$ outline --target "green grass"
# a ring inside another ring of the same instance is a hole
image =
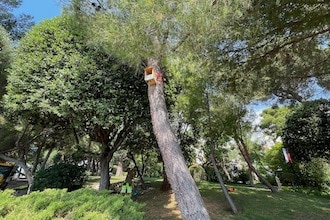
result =
[[[309,195],[299,192],[282,191],[277,193],[272,193],[267,189],[263,187],[257,187],[255,188],[242,185],[232,185],[236,190],[230,194],[239,211],[237,215],[232,215],[222,193],[219,189],[219,184],[204,182],[199,186],[202,196],[208,201],[222,204],[222,210],[214,214],[212,219],[252,219],[269,220],[274,219],[278,220],[297,219],[316,220],[329,219],[330,215],[330,197],[313,195]]]
[[[287,220],[323,220],[330,219],[330,197],[315,195],[310,195],[300,192],[282,191],[274,194],[262,186],[252,187],[241,185],[227,185],[235,187],[235,192],[230,192],[231,197],[238,209],[239,214],[233,215],[218,184],[204,181],[198,185],[204,201],[212,220]],[[174,206],[169,207],[170,201],[170,194],[159,190],[161,183],[160,179],[146,179],[151,184],[152,188],[139,198],[138,201],[145,204],[146,219],[155,219],[172,220],[179,219],[175,212],[178,208]]]

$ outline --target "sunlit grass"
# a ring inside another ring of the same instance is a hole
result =
[[[304,219],[308,220],[313,219],[317,220],[322,219],[329,219],[330,213],[330,198],[314,195],[308,195],[303,193],[297,192],[282,191],[277,193],[273,193],[265,187],[250,187],[243,185],[230,185],[235,188],[235,192],[231,192],[230,195],[240,212],[235,217],[230,213],[229,207],[218,212],[212,219],[232,219],[274,219],[278,220],[285,219]],[[220,189],[219,184],[204,182],[199,185],[202,196],[212,201],[226,204],[222,191]]]

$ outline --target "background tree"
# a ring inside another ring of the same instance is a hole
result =
[[[237,209],[225,187],[223,178],[219,172],[216,154],[219,144],[223,143],[225,138],[224,133],[224,128],[221,122],[225,111],[222,104],[224,103],[223,92],[215,85],[214,74],[208,74],[206,77],[198,73],[207,71],[200,62],[194,59],[194,57],[189,55],[184,58],[172,61],[172,66],[170,70],[176,83],[172,86],[179,88],[180,92],[177,96],[177,100],[176,106],[186,118],[190,125],[190,129],[198,134],[199,137],[205,141],[204,145],[206,146],[204,150],[211,162],[217,179],[230,207],[234,213],[237,213]]]
[[[267,150],[266,151],[264,156],[262,159],[263,162],[272,173],[277,175],[280,179],[281,183],[286,185],[290,184],[291,185],[295,183],[295,175],[294,171],[298,171],[299,167],[295,165],[292,166],[294,166],[293,170],[291,165],[285,162],[285,159],[282,151],[283,145],[281,142],[277,142],[273,147]]]
[[[136,75],[126,76],[135,70],[124,65],[116,63],[116,60],[96,45],[87,46],[84,42],[84,30],[74,24],[71,16],[62,16],[41,23],[36,26],[22,39],[18,49],[18,55],[10,71],[8,88],[8,93],[5,97],[5,106],[8,113],[11,117],[17,116],[24,117],[35,123],[42,123],[48,126],[58,123],[74,135],[77,144],[79,145],[79,133],[84,132],[90,135],[91,139],[102,144],[100,159],[101,163],[101,176],[100,189],[107,189],[109,185],[109,163],[114,153],[123,143],[128,134],[134,127],[135,119],[141,118],[148,113],[146,101],[143,97],[143,89],[147,86]]]
[[[215,55],[211,56],[216,59],[233,65],[237,71],[234,71],[225,77],[230,89],[238,93],[245,94],[254,94],[256,98],[267,98],[271,95],[278,97],[281,101],[288,100],[302,102],[312,95],[315,88],[315,83],[319,83],[319,85],[329,88],[329,26],[328,28],[329,18],[328,14],[329,8],[329,3],[314,0],[310,1],[291,1],[287,0],[270,2],[266,1],[253,1],[249,9],[245,11],[241,21],[233,24],[237,27],[237,31],[234,35],[230,35],[227,41],[219,41],[220,48]]]
[[[163,88],[162,68],[165,68],[170,57],[175,56],[179,57],[192,51],[202,53],[208,43],[206,39],[219,35],[222,31],[221,24],[229,19],[234,19],[239,8],[247,2],[243,1],[214,2],[216,3],[190,1],[186,2],[156,1],[140,1],[133,4],[129,1],[108,1],[108,5],[101,5],[100,10],[96,10],[95,15],[92,20],[92,24],[87,24],[94,29],[92,33],[94,40],[102,42],[109,51],[132,65],[146,65],[153,69],[158,75],[156,85],[148,86],[148,94],[154,131],[164,161],[167,174],[170,181],[184,219],[209,219],[208,215],[195,183],[189,173],[176,138],[171,129],[168,118]],[[78,13],[80,14],[85,5],[76,1],[74,7],[79,9]]]
[[[300,161],[308,161],[314,158],[323,158],[330,161],[330,104],[329,100],[320,99],[322,100],[309,101],[302,104],[289,116],[285,125],[283,136],[283,143],[284,147],[288,148],[293,160]]]
[[[11,37],[14,41],[19,40],[25,33],[28,30],[34,25],[34,22],[32,21],[33,17],[29,15],[23,14],[16,16],[13,14],[13,10],[18,7],[22,4],[22,0],[0,0],[0,26],[4,27],[7,32],[10,33]]]
[[[5,91],[6,81],[7,74],[5,71],[6,68],[8,68],[13,58],[13,48],[11,45],[10,39],[8,34],[4,28],[0,26],[0,99],[1,99]]]
[[[290,113],[291,109],[290,107],[284,106],[282,107],[275,106],[266,109],[262,111],[261,118],[262,116],[261,122],[259,126],[263,131],[265,134],[270,136],[274,142],[275,144],[279,137],[281,137],[283,129],[285,125],[287,115]]]

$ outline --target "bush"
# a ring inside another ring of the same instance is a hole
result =
[[[242,183],[246,184],[249,180],[249,176],[248,171],[243,169],[244,170],[238,170],[236,174],[237,175],[233,177],[233,182],[236,183]]]
[[[33,188],[33,190],[43,190],[46,188],[56,188],[61,189],[66,188],[70,191],[78,189],[82,187],[84,183],[85,179],[85,169],[82,167],[76,165],[63,163],[58,163],[46,169],[38,171],[35,177]]]
[[[205,166],[204,169],[206,173],[206,180],[212,182],[218,182],[218,180],[214,169],[213,166]]]
[[[328,188],[330,185],[330,164],[326,162],[328,161],[327,160],[320,158],[314,158],[310,160],[312,161],[306,162],[302,162],[299,167],[300,169],[300,173],[302,181],[302,185],[307,186],[315,187],[320,189],[323,188]]]
[[[15,197],[12,190],[7,190],[0,192],[0,219],[14,220],[19,219],[23,220],[28,219],[38,220],[57,219],[118,219],[136,220],[143,219],[144,214],[141,210],[143,206],[131,200],[128,196],[116,195],[111,195],[106,191],[97,191],[87,188],[69,192],[63,189],[47,189],[41,192],[34,192],[27,196]]]
[[[190,173],[195,181],[197,183],[201,181],[206,179],[206,173],[204,169],[201,165],[195,164],[194,164],[189,167],[189,169]]]

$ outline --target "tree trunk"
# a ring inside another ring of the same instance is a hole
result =
[[[224,159],[221,164],[221,166],[229,181],[233,180],[232,179],[232,178],[226,167]]]
[[[141,173],[137,163],[134,156],[131,152],[129,152],[129,156],[132,160],[134,164],[136,171],[140,179],[142,187],[143,189],[145,186],[145,184],[142,173]]]
[[[222,190],[228,203],[230,206],[234,214],[237,214],[238,212],[238,211],[228,192],[227,188],[226,188],[222,177],[218,169],[214,154],[214,146],[211,146],[211,160],[217,177],[220,184]]]
[[[0,154],[0,158],[6,161],[12,162],[19,166],[23,169],[28,182],[28,187],[27,194],[29,194],[31,192],[33,184],[33,176],[28,167],[24,162],[19,159],[15,159],[2,154]]]
[[[235,140],[241,153],[243,157],[247,163],[250,170],[256,174],[262,183],[263,183],[273,192],[277,192],[277,189],[268,182],[266,178],[265,178],[256,170],[251,161],[249,153],[247,148],[243,140],[239,138],[235,138]]]
[[[91,169],[92,175],[94,175],[98,172],[97,171],[95,159],[92,159],[92,168]]]
[[[45,169],[45,167],[50,156],[52,151],[54,148],[55,147],[51,147],[48,151],[46,156],[45,159],[44,159],[40,169]]]
[[[36,174],[35,173],[37,169],[41,153],[42,148],[43,146],[42,145],[38,146],[38,147],[35,158],[33,165],[32,172],[32,174]]]
[[[148,65],[153,67],[157,75],[156,85],[148,84],[148,96],[150,104],[150,109],[154,133],[156,137],[158,145],[160,149],[165,166],[165,170],[181,212],[182,218],[188,220],[201,219],[205,220],[210,218],[195,182],[190,174],[177,139],[171,129],[167,110],[165,101],[162,78],[162,76],[156,60],[149,60]]]
[[[109,170],[110,168],[109,163],[112,158],[113,154],[108,147],[105,147],[100,157],[100,181],[99,190],[108,190],[110,186],[110,177]]]
[[[249,179],[249,185],[252,187],[256,186],[254,184],[254,179],[252,170],[250,168],[248,169]]]

